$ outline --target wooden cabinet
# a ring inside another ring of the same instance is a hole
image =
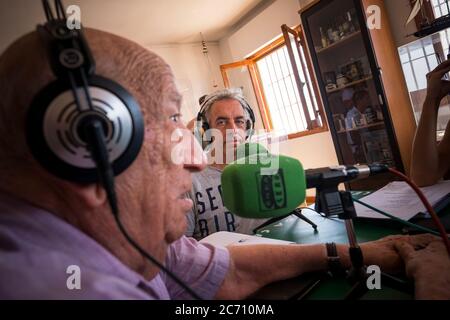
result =
[[[410,102],[395,44],[390,29],[383,1],[379,0],[323,0],[316,1],[299,11],[307,43],[308,50],[312,60],[326,114],[339,162],[347,165],[358,164],[383,163],[404,171],[408,171],[415,124]],[[362,190],[378,188],[393,178],[389,175],[352,182],[349,188]],[[369,30],[368,25],[376,27]]]

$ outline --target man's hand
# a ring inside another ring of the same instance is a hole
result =
[[[422,235],[409,236],[395,235],[386,237],[376,241],[361,244],[361,248],[363,252],[364,262],[367,265],[378,265],[383,272],[396,274],[403,271],[404,265],[401,257],[396,249],[398,244],[404,243],[415,249],[421,249],[427,247],[429,243],[438,240],[439,238],[430,234],[420,234]]]
[[[434,102],[438,106],[443,97],[449,93],[450,93],[450,81],[442,79],[444,75],[450,71],[450,60],[446,60],[446,61],[437,66],[437,67],[426,75],[427,79],[427,99]]]
[[[395,247],[404,261],[406,268],[406,272],[407,276],[414,279],[415,283],[415,299],[450,299],[450,258],[444,244],[440,239],[432,242],[423,249],[418,249],[407,242],[396,242]]]

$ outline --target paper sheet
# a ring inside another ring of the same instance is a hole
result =
[[[238,245],[261,244],[292,244],[293,242],[267,238],[258,236],[247,235],[243,234],[224,231],[220,231],[212,234],[200,240],[201,243],[208,243],[217,246],[225,247],[231,245]]]
[[[406,182],[395,181],[390,183],[384,187],[373,193],[360,199],[362,201],[374,207],[404,220],[408,220],[421,212],[426,212],[426,209],[414,191]],[[421,188],[431,205],[434,205],[445,196],[450,193],[450,180],[442,181],[432,186]],[[360,204],[355,202],[355,207],[358,217],[386,219],[386,217]]]

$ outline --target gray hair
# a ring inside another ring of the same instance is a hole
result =
[[[205,97],[203,106],[205,118],[209,121],[210,111],[211,107],[215,102],[229,99],[233,99],[239,101],[244,111],[244,116],[246,121],[251,119],[250,114],[246,107],[249,104],[245,100],[241,88],[227,88],[220,90],[216,91],[210,94]]]

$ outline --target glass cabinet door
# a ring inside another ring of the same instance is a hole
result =
[[[383,93],[378,89],[369,58],[367,47],[371,40],[362,31],[360,22],[364,20],[361,8],[356,7],[354,0],[324,0],[301,14],[304,28],[307,35],[309,47],[324,102],[338,157],[341,163],[347,165],[358,164],[383,163],[393,167],[398,166],[398,161],[395,161],[392,138],[392,127],[387,127],[390,122],[388,112],[385,106]]]

